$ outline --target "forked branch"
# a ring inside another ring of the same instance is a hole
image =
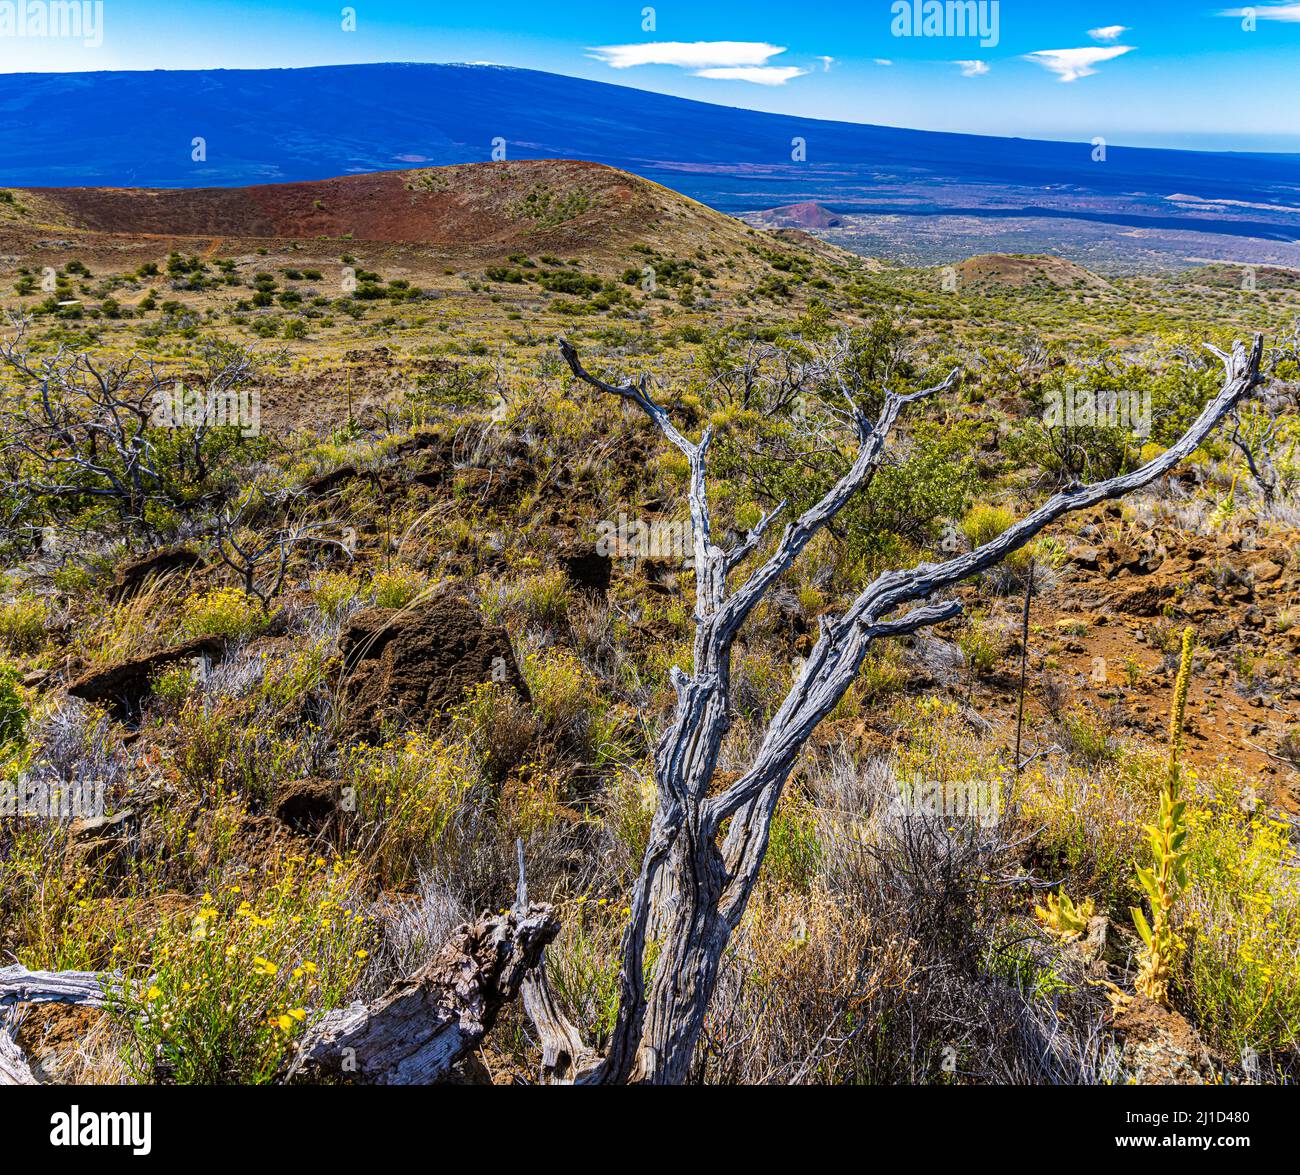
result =
[[[638,879],[633,888],[619,980],[619,1010],[606,1056],[597,1058],[551,1000],[541,971],[529,980],[528,1008],[542,1040],[546,1079],[579,1082],[677,1082],[686,1078],[728,941],[743,914],[766,852],[769,829],[783,786],[814,730],[846,694],[875,639],[905,635],[949,619],[961,611],[959,601],[932,598],[1000,562],[1066,514],[1133,492],[1165,475],[1192,452],[1261,382],[1262,337],[1248,350],[1238,342],[1230,354],[1218,353],[1225,369],[1224,385],[1176,444],[1132,473],[1060,493],[989,542],[950,560],[884,573],[868,584],[841,615],[824,618],[818,639],[777,712],[768,723],[750,767],[721,792],[712,785],[731,718],[730,683],[732,644],[746,618],[817,533],[869,485],[905,405],[956,386],[957,371],[936,386],[908,394],[885,393],[877,420],[865,417],[842,369],[830,373],[850,408],[859,446],[851,466],[822,498],[786,527],[768,555],[734,590],[727,577],[760,548],[783,503],[726,553],[710,539],[705,460],[711,433],[694,445],[646,391],[646,382],[612,384],[588,374],[571,343],[561,340],[560,349],[576,378],[635,404],[691,462],[690,499],[696,535],[697,610],[692,671],[673,670],[678,704],[654,754],[658,804]],[[652,941],[657,944],[648,984],[645,973]],[[897,609],[919,602],[919,606],[897,617]]]

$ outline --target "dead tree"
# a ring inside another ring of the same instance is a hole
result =
[[[264,616],[270,614],[271,602],[282,592],[295,551],[306,544],[338,548],[349,560],[355,555],[351,540],[326,534],[324,524],[315,523],[294,512],[294,494],[268,494],[259,490],[222,509],[214,516],[214,558],[235,574],[245,595],[258,601]],[[282,520],[267,529],[259,529],[259,519],[264,515],[281,515]]]
[[[886,393],[875,421],[860,409],[864,388],[850,396],[859,447],[851,466],[825,495],[785,528],[766,556],[734,586],[731,579],[759,550],[785,503],[768,512],[748,535],[726,550],[713,536],[708,497],[707,466],[712,429],[692,443],[647,392],[647,382],[608,383],[588,373],[571,344],[560,339],[560,350],[575,377],[638,408],[687,459],[696,575],[695,628],[692,671],[673,669],[676,710],[653,751],[657,804],[622,943],[618,1012],[606,1053],[595,1055],[555,1003],[540,968],[524,982],[525,1005],[542,1042],[544,1078],[579,1083],[678,1083],[686,1080],[727,944],[743,916],[766,852],[770,825],[784,785],[813,731],[847,692],[875,640],[914,632],[958,615],[962,604],[939,594],[993,567],[1064,515],[1138,490],[1173,470],[1259,385],[1263,342],[1258,335],[1249,351],[1238,342],[1230,355],[1218,353],[1225,370],[1224,385],[1183,436],[1160,456],[1129,474],[1060,492],[989,543],[944,561],[883,573],[866,586],[840,615],[823,617],[818,640],[766,730],[751,764],[735,781],[716,789],[713,782],[731,714],[732,643],[755,608],[820,531],[863,489],[885,457],[887,444],[904,407],[956,386],[957,371],[937,386],[908,394]],[[657,946],[647,982],[646,968],[651,941]]]
[[[709,376],[708,387],[718,400],[746,409],[754,408],[773,413],[788,411],[796,405],[818,376],[819,370],[816,356],[797,353],[788,347],[749,341],[745,342],[743,350],[733,357],[728,350],[723,352],[718,370]]]
[[[112,504],[125,524],[146,530],[146,508],[150,502],[183,500],[183,486],[200,486],[209,479],[218,431],[243,419],[243,388],[253,377],[256,360],[251,352],[233,346],[208,344],[202,353],[204,367],[189,391],[153,360],[133,355],[122,361],[100,361],[85,353],[71,353],[60,347],[52,355],[38,356],[27,346],[28,319],[10,314],[13,337],[0,342],[0,368],[16,378],[16,388],[0,397],[0,452],[24,492],[58,503],[87,497]],[[159,445],[162,429],[176,430],[177,446]],[[259,416],[235,431],[240,437],[261,424]]]
[[[215,553],[219,561],[236,574],[246,597],[258,600],[264,616],[270,613],[270,602],[282,591],[294,548],[307,537],[308,527],[303,522],[291,520],[267,533],[262,533],[245,524],[244,517],[250,511],[248,502],[243,502],[235,509],[225,508],[215,517]]]
[[[457,1063],[479,1045],[494,1024],[501,1009],[517,995],[526,975],[539,963],[544,947],[555,937],[560,924],[548,905],[534,905],[458,927],[431,961],[413,975],[397,982],[375,1003],[329,1012],[311,1028],[286,1078],[341,1079],[360,1084],[423,1085],[443,1080]]]
[[[84,496],[112,501],[126,523],[142,526],[145,506],[163,480],[154,466],[150,432],[157,375],[141,384],[136,380],[138,361],[100,364],[85,354],[69,355],[61,348],[49,356],[36,358],[24,346],[27,322],[19,317],[11,320],[16,337],[0,344],[0,363],[19,378],[19,391],[0,400],[0,428],[3,432],[3,451],[18,457],[34,472],[26,481],[28,491],[51,498]]]
[[[258,357],[249,349],[210,339],[201,349],[202,369],[198,378],[203,390],[192,397],[180,392],[180,406],[187,411],[189,458],[193,465],[195,478],[200,482],[207,479],[209,472],[207,451],[211,432],[217,427],[237,424],[236,433],[241,437],[260,430],[260,408],[255,419],[245,417],[243,391],[257,372]]]
[[[1267,505],[1272,505],[1279,495],[1287,492],[1294,479],[1294,463],[1290,460],[1296,445],[1293,421],[1295,398],[1287,395],[1288,387],[1282,385],[1234,415],[1229,439],[1242,455],[1251,477]]]
[[[1295,480],[1292,458],[1295,448],[1294,418],[1300,386],[1295,380],[1295,371],[1300,365],[1300,319],[1295,319],[1286,334],[1279,330],[1274,335],[1262,369],[1265,386],[1259,397],[1230,414],[1226,437],[1244,460],[1249,476],[1266,504],[1270,505],[1288,492]],[[1172,347],[1171,355],[1193,369],[1209,362],[1196,350],[1185,343]],[[1277,468],[1280,457],[1284,468]]]

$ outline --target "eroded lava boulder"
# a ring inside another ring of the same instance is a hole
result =
[[[371,608],[355,614],[339,639],[345,670],[343,735],[350,741],[379,742],[385,721],[398,727],[438,729],[477,684],[495,681],[515,689],[524,700],[531,700],[505,631],[485,623],[471,603],[454,595],[445,594],[402,609]]]

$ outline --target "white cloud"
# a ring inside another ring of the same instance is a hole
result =
[[[959,66],[963,77],[976,77],[989,73],[990,69],[989,65],[981,60],[957,60],[953,64]]]
[[[1116,42],[1122,34],[1129,31],[1128,26],[1118,25],[1100,27],[1089,30],[1089,35],[1095,40],[1103,42]]]
[[[695,76],[715,80],[735,80],[770,86],[782,85],[795,78],[805,75],[810,71],[800,67],[770,65],[770,59],[786,52],[786,48],[763,42],[718,41],[714,42],[661,42],[605,46],[588,49],[589,55],[615,69],[623,69],[646,65],[666,65],[688,70]],[[834,58],[822,56],[817,58],[828,72]]]
[[[589,50],[590,54],[616,70],[645,65],[667,65],[694,70],[719,67],[764,67],[769,59],[786,51],[784,47],[758,42],[719,41],[715,42],[658,42],[596,47]]]
[[[753,66],[755,67],[718,67],[692,71],[695,77],[718,80],[735,80],[770,86],[782,85],[791,79],[805,75],[809,71],[796,67]]]
[[[873,59],[875,64],[882,66],[893,66],[893,61],[889,59],[877,58]]]
[[[1250,8],[1236,8],[1219,11],[1219,16],[1241,18],[1251,15],[1257,20],[1269,20],[1292,23],[1300,23],[1300,3],[1288,3],[1284,4],[1261,5]]]
[[[1106,48],[1092,47],[1037,51],[1025,55],[1025,60],[1033,62],[1056,74],[1061,82],[1072,82],[1080,78],[1094,75],[1097,71],[1094,67],[1101,62],[1108,61],[1133,51],[1132,46],[1115,46]]]

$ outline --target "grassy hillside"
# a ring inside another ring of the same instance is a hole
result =
[[[1300,1069],[1300,888],[1295,875],[1300,753],[1300,478],[1296,286],[1228,287],[1213,270],[1103,281],[1059,259],[978,257],[946,274],[865,261],[794,231],[760,232],[629,175],[580,163],[463,166],[221,193],[16,192],[0,209],[0,303],[30,319],[1,371],[0,773],[9,787],[100,785],[102,817],[0,819],[0,948],[32,969],[119,970],[142,981],[136,1007],[31,1010],[19,1040],[51,1080],[267,1081],[280,1072],[312,1017],[411,973],[458,922],[515,900],[515,842],[523,841],[531,896],[555,903],[563,925],[547,964],[561,1005],[598,1047],[611,1027],[619,942],[653,813],[652,750],[675,702],[669,669],[691,664],[693,587],[684,461],[634,410],[571,379],[554,343],[564,333],[595,371],[643,376],[684,432],[711,427],[715,530],[740,535],[783,496],[802,507],[842,474],[855,450],[834,371],[849,372],[873,412],[883,389],[924,388],[958,365],[961,385],[910,413],[895,461],[811,548],[743,630],[722,777],[741,769],[825,618],[879,571],[946,556],[995,536],[1061,485],[1124,472],[1170,444],[1219,386],[1220,367],[1201,345],[1266,332],[1269,399],[1241,419],[1255,452],[1271,426],[1276,486],[1267,497],[1225,432],[1149,492],[1073,517],[1000,569],[961,587],[965,616],[873,651],[855,686],[809,744],[778,809],[761,881],[726,959],[698,1075],[705,1081],[974,1083],[1293,1080]],[[1167,1006],[1131,1001],[1142,948],[1132,917],[1164,772],[1183,630],[1196,628],[1182,755],[1189,861],[1172,922],[1182,940]],[[126,460],[82,421],[107,372],[146,410],[140,495],[109,493]],[[513,1008],[468,1068],[469,1079],[532,1079],[539,1057],[527,1020]],[[1052,404],[1122,392],[1143,410],[1121,420],[1053,422]],[[234,407],[212,427],[156,405],[180,385]],[[41,372],[62,373],[63,430],[42,433]],[[1026,680],[1021,765],[1014,756],[1022,671]],[[1032,575],[1027,644],[1020,621]]]

